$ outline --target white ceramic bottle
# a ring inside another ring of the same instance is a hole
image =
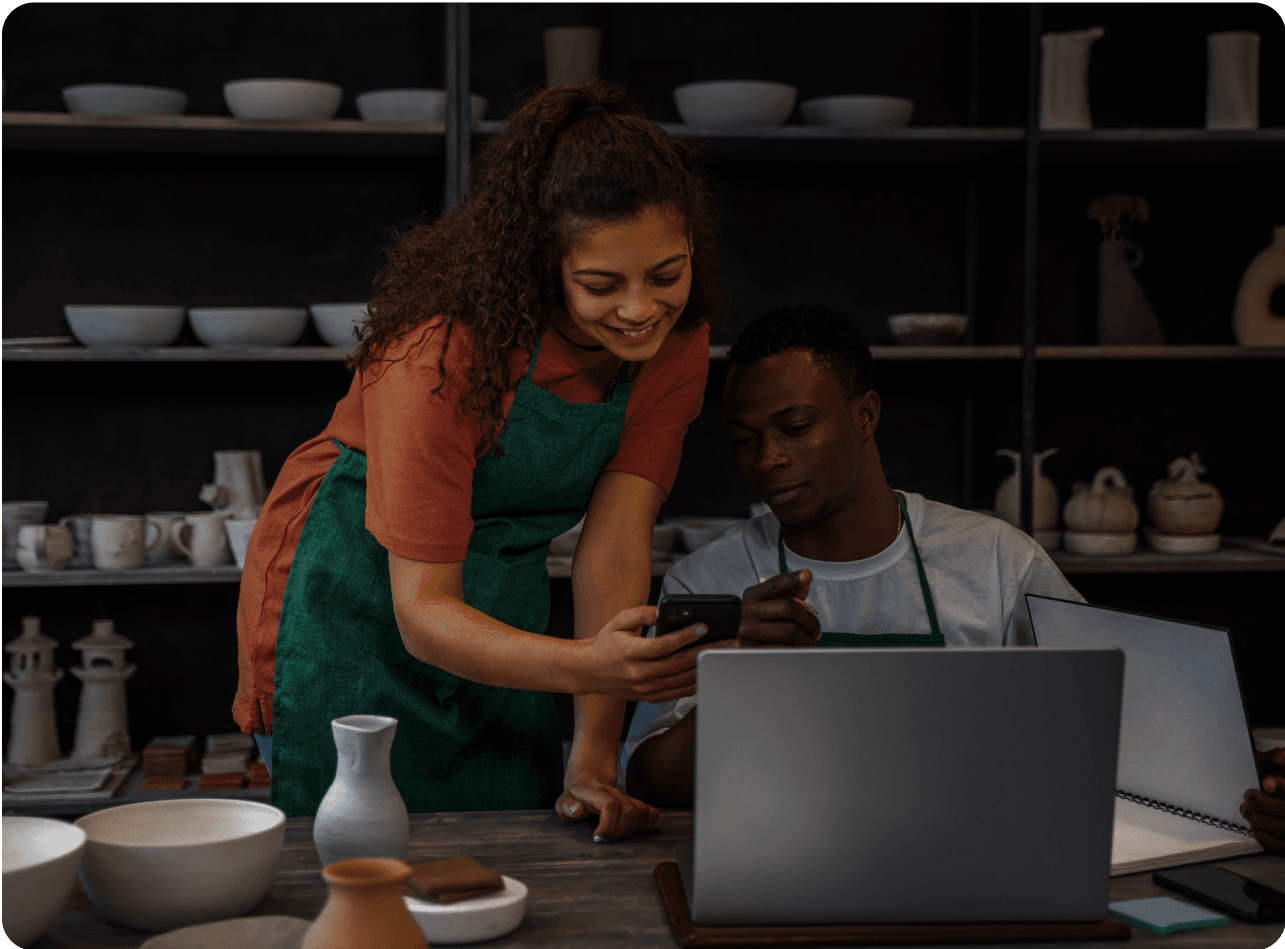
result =
[[[314,821],[314,842],[323,867],[339,860],[361,857],[385,857],[402,860],[409,838],[409,819],[405,804],[392,778],[390,756],[398,720],[390,717],[374,715],[349,715],[332,720],[332,730],[338,755],[336,776],[320,805]]]

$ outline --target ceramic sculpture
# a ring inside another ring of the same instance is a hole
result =
[[[357,858],[337,862],[325,867],[322,873],[330,888],[328,901],[315,921],[304,935],[300,949],[427,949],[427,941],[402,897],[404,884],[412,874],[412,868],[400,860],[385,858]]]
[[[1056,485],[1042,473],[1042,463],[1044,459],[1056,453],[1059,449],[1053,448],[1035,454],[1033,460],[1033,478],[1032,533],[1037,542],[1047,549],[1054,549],[1061,544],[1061,532],[1056,529],[1058,522],[1059,500]],[[1013,473],[1003,480],[997,488],[994,505],[996,515],[1016,527],[1021,527],[1020,453],[1009,449],[998,449],[995,456],[1009,458],[1014,464]]]
[[[231,517],[245,519],[256,518],[267,496],[260,452],[256,450],[214,451],[215,465],[215,479],[213,483],[204,485],[199,494],[200,499],[214,508],[215,512],[229,513]]]
[[[1207,35],[1207,58],[1206,129],[1213,131],[1251,131],[1259,128],[1259,59],[1260,37],[1258,33],[1243,31],[1226,31]]]
[[[1170,535],[1210,535],[1217,529],[1225,504],[1217,488],[1199,480],[1198,476],[1207,470],[1194,452],[1190,457],[1179,457],[1168,465],[1168,478],[1156,481],[1153,485],[1148,498],[1148,513],[1157,530]]]
[[[1098,342],[1104,345],[1161,345],[1165,342],[1163,333],[1154,313],[1132,271],[1142,264],[1143,258],[1142,250],[1126,237],[1128,226],[1135,221],[1146,223],[1149,219],[1149,208],[1144,197],[1129,195],[1111,195],[1095,199],[1088,207],[1088,217],[1100,225],[1103,240],[1099,250],[1097,310]]]
[[[1136,549],[1140,513],[1133,496],[1134,492],[1119,468],[1108,466],[1097,470],[1091,484],[1077,481],[1072,488],[1072,493],[1063,510],[1063,518],[1067,529],[1063,537],[1063,545],[1069,552],[1093,556],[1113,556],[1131,553]]]
[[[338,757],[336,776],[319,805],[314,824],[314,843],[323,866],[356,857],[383,857],[402,859],[410,836],[408,812],[391,774],[390,754],[397,723],[397,719],[375,715],[350,715],[334,719],[331,725]]]
[[[128,728],[125,682],[136,672],[136,666],[124,662],[124,652],[134,646],[131,641],[115,633],[113,620],[101,620],[93,622],[91,634],[75,641],[72,646],[82,653],[81,665],[70,670],[83,684],[79,703],[72,758],[104,759],[121,758],[132,751]]]
[[[63,678],[63,670],[53,665],[53,654],[58,642],[40,633],[40,618],[26,615],[22,620],[22,634],[5,645],[5,651],[10,654],[10,668],[3,674],[4,681],[15,691],[9,717],[10,733],[6,761],[19,765],[37,765],[57,760],[61,757],[57,734],[53,697],[54,686]]]
[[[1272,294],[1285,284],[1285,226],[1275,226],[1273,242],[1252,259],[1242,278],[1234,304],[1233,331],[1236,341],[1243,346],[1285,346],[1285,314],[1274,313],[1271,308]]]
[[[1086,131],[1093,128],[1088,98],[1088,74],[1090,50],[1093,43],[1106,34],[1102,27],[1094,27],[1086,30],[1044,34],[1041,38],[1042,60],[1040,95],[1040,129],[1045,130],[1067,130]]]

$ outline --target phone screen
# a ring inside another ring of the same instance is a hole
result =
[[[1181,894],[1204,900],[1237,917],[1262,921],[1285,919],[1285,892],[1248,879],[1231,871],[1217,867],[1197,867],[1160,871],[1153,875],[1154,881]]]

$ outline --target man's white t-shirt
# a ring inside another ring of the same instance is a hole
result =
[[[1082,602],[1083,598],[1067,581],[1045,551],[1031,537],[1000,519],[931,501],[915,493],[902,493],[947,648],[1035,644],[1024,596],[1029,593]],[[924,634],[931,632],[909,534],[905,526],[890,546],[870,558],[851,562],[813,561],[785,549],[788,570],[810,569],[813,577],[806,601],[816,609],[822,632]],[[675,594],[743,594],[744,590],[780,573],[777,519],[770,512],[747,521],[682,559],[666,572],[660,598]],[[642,741],[671,727],[696,706],[696,696],[662,703],[638,703],[622,754],[620,774],[624,774],[629,758]]]

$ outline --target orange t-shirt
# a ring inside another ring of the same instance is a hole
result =
[[[442,374],[438,368],[445,331],[443,322],[435,318],[391,343],[384,359],[357,372],[324,431],[292,453],[283,466],[259,516],[246,555],[238,607],[239,683],[232,714],[244,732],[270,733],[276,638],[283,595],[297,545],[315,493],[339,452],[333,439],[366,454],[367,472],[365,526],[385,549],[407,559],[433,563],[453,563],[465,560],[472,528],[471,495],[474,467],[485,451],[479,418],[459,407],[472,357],[471,335],[463,325],[454,326]],[[636,370],[619,447],[603,470],[638,474],[669,492],[676,475],[684,432],[700,411],[708,368],[708,326],[671,331],[655,356]],[[543,335],[533,383],[573,403],[600,402],[618,373],[622,362],[605,350],[587,352],[550,330]],[[529,365],[527,354],[514,354],[510,378],[522,378]],[[504,403],[506,413],[515,393],[509,392]]]

